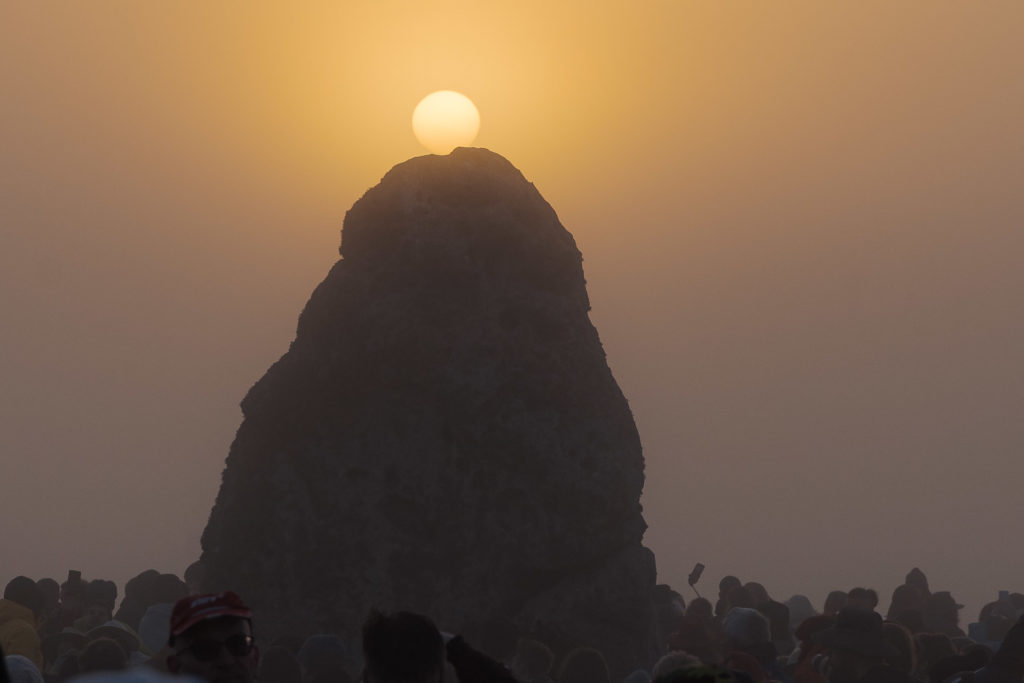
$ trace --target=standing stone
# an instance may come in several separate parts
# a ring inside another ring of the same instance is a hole
[[[357,651],[359,626],[371,608],[412,610],[432,616],[443,630],[473,635],[475,624],[505,618],[557,646],[586,645],[601,649],[618,675],[655,657],[654,556],[641,545],[643,464],[640,440],[627,402],[611,373],[589,311],[580,251],[550,205],[508,160],[484,149],[459,148],[447,156],[422,156],[397,165],[353,206],[345,218],[340,259],[316,289],[300,317],[291,349],[252,387],[242,404],[244,419],[228,456],[221,488],[202,539],[208,589],[235,589],[254,605],[260,634],[340,632]]]

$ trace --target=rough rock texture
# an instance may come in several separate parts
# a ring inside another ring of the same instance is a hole
[[[408,609],[431,615],[443,629],[472,636],[478,624],[502,616],[558,645],[591,645],[603,650],[619,675],[655,657],[654,558],[640,543],[645,526],[639,503],[644,478],[641,445],[629,407],[610,371],[589,311],[580,252],[551,207],[507,160],[487,150],[461,148],[446,156],[424,156],[398,165],[350,209],[343,224],[342,258],[310,297],[289,350],[250,391],[242,403],[244,419],[229,453],[221,489],[202,540],[209,589],[233,588],[253,603],[262,634],[340,631],[353,641],[369,608]]]

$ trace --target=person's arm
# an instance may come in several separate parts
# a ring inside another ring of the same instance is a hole
[[[455,636],[446,644],[447,659],[455,670],[460,683],[518,683],[517,680],[507,668],[499,662],[476,650],[467,644],[461,636]]]

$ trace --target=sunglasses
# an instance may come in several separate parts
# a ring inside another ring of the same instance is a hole
[[[244,634],[235,634],[221,641],[213,639],[199,639],[195,641],[186,649],[192,653],[196,660],[203,662],[211,662],[219,658],[222,648],[226,648],[230,655],[236,657],[244,657],[252,651],[254,644],[254,640],[252,636]]]

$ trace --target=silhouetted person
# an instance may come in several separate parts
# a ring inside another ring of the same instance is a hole
[[[727,599],[730,591],[736,588],[740,588],[742,585],[741,581],[735,576],[727,575],[720,580],[719,587],[718,599],[715,606],[715,616],[720,619],[724,617],[727,612],[729,607]]]
[[[32,579],[24,576],[18,576],[10,581],[5,588],[3,600],[0,600],[0,647],[6,655],[21,655],[29,659],[37,668],[42,669],[44,662],[41,640],[36,630],[36,623],[42,612],[44,601],[43,595]]]
[[[85,588],[84,598],[84,614],[74,622],[74,627],[86,633],[100,626],[113,618],[113,611],[117,597],[117,586],[111,581],[97,579],[88,582]]]
[[[931,595],[927,600],[924,612],[925,627],[929,632],[945,634],[951,638],[960,638],[965,637],[965,633],[959,627],[959,611],[963,606],[957,603],[948,591],[940,591]]]
[[[759,604],[757,610],[767,618],[770,624],[772,640],[779,655],[788,656],[795,646],[790,629],[790,617],[788,608],[785,604],[772,600]]]
[[[653,592],[654,604],[660,638],[660,645],[664,645],[668,637],[675,629],[679,619],[686,613],[686,604],[681,595],[666,584],[657,584]]]
[[[999,648],[988,663],[974,674],[973,679],[975,683],[1020,683],[1024,678],[1024,615],[1010,630]]]
[[[789,610],[790,616],[790,630],[795,633],[796,630],[803,621],[818,614],[808,598],[805,595],[797,594],[790,597],[785,603]]]
[[[255,644],[252,627],[252,612],[235,593],[229,592],[191,596],[181,599],[175,604],[170,625],[170,646],[173,653],[166,659],[170,672],[191,675],[212,683],[252,683],[256,678],[259,661],[259,651]]]
[[[763,585],[757,582],[749,582],[743,586],[753,601],[755,606],[768,602],[771,599],[767,591]]]
[[[848,597],[847,593],[840,591],[831,591],[828,595],[825,601],[823,612],[826,616],[832,616],[837,615],[840,610],[847,605]]]
[[[778,666],[776,660],[777,651],[773,642],[770,624],[767,617],[755,609],[743,607],[733,607],[723,621],[722,628],[725,640],[724,646],[727,664],[732,660],[742,661],[743,658],[736,658],[734,654],[739,653],[752,657],[765,675],[776,680],[788,680]]]
[[[920,569],[915,567],[905,576],[905,584],[911,585],[917,588],[924,600],[930,597],[931,593],[926,575]]]
[[[815,656],[824,653],[824,649],[816,640],[817,634],[834,626],[836,620],[834,616],[815,615],[805,619],[795,630],[794,635],[798,642],[799,652],[794,668],[793,676],[795,683],[823,683],[824,678],[814,666]]]
[[[37,580],[36,584],[43,598],[39,625],[37,630],[41,638],[45,639],[47,636],[59,633],[62,627],[60,616],[60,586],[58,582],[51,578]]]
[[[702,598],[696,598],[689,603],[685,610],[685,616],[693,617],[699,620],[709,627],[714,621],[714,617],[713,608],[709,600]]]
[[[69,578],[61,584],[60,589],[61,614],[60,621],[63,628],[73,626],[75,621],[83,615],[84,609],[86,582],[82,580],[79,572],[69,571]]]
[[[899,657],[900,653],[884,636],[881,616],[873,611],[844,607],[837,615],[835,625],[817,634],[816,641],[828,654],[825,676],[827,683],[863,683],[900,682],[909,683],[914,679],[885,662],[890,659]]]
[[[149,569],[128,580],[124,589],[124,597],[114,617],[134,629],[138,630],[141,619],[147,608],[152,602],[151,598],[152,588],[159,574],[155,569]]]
[[[847,595],[847,601],[846,605],[853,608],[871,611],[875,611],[879,601],[876,591],[860,587],[857,587],[850,590]]]
[[[897,622],[907,627],[913,633],[921,631],[924,626],[924,609],[926,600],[918,587],[910,584],[903,584],[894,590],[889,608],[886,613],[886,620]]]

